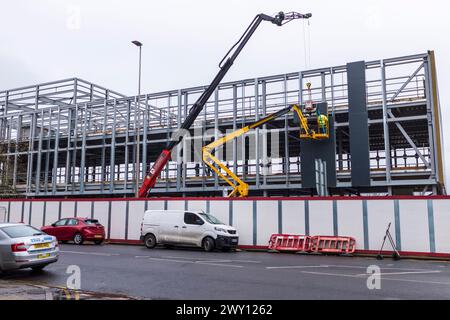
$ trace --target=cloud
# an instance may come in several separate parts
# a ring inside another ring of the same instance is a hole
[[[17,57],[12,56],[3,54],[0,51],[0,58],[2,69],[1,67],[2,72],[0,72],[0,90],[12,89],[18,87],[24,86],[24,84],[31,84],[36,83],[40,81],[40,77],[35,71],[33,66],[29,65],[23,60]]]

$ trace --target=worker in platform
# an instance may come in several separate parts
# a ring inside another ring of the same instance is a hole
[[[325,115],[319,113],[317,119],[318,129],[319,133],[324,134],[328,133],[327,132],[328,121],[328,117]]]

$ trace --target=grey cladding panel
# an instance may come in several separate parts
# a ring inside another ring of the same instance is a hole
[[[350,143],[352,187],[359,187],[370,186],[370,169],[369,146],[368,114],[367,110],[366,91],[365,64],[364,60],[347,64],[348,97],[349,109],[349,125]]]

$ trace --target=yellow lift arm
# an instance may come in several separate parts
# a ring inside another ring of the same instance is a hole
[[[243,135],[250,130],[261,126],[275,119],[292,111],[298,118],[300,125],[300,138],[318,140],[329,138],[329,132],[328,117],[321,114],[317,115],[317,131],[309,127],[308,120],[304,115],[301,109],[298,105],[295,104],[265,117],[256,122],[235,131],[218,139],[203,147],[202,152],[202,157],[204,162],[233,188],[233,191],[227,196],[230,197],[236,196],[241,197],[246,197],[248,194],[248,184],[243,181],[216,157],[213,154],[215,149],[234,139]]]

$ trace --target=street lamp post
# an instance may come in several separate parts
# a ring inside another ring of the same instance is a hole
[[[135,128],[136,136],[135,140],[137,144],[136,147],[136,152],[135,171],[136,175],[135,180],[135,194],[138,198],[139,187],[140,167],[139,160],[140,162],[140,131],[139,133],[140,125],[140,106],[141,84],[141,58],[142,48],[143,44],[136,40],[131,42],[139,48],[139,71],[138,88],[137,107],[136,120],[135,122],[136,126]]]

